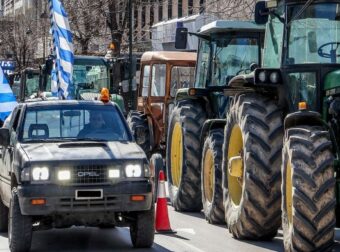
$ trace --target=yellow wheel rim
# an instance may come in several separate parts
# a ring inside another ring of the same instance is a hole
[[[213,153],[211,149],[208,149],[205,153],[204,157],[203,168],[203,176],[204,194],[206,199],[210,202],[212,202],[213,195],[214,175],[214,164]]]
[[[181,126],[179,122],[177,122],[174,127],[171,140],[171,172],[172,182],[174,186],[179,187],[182,173],[183,155],[183,139],[182,130]]]
[[[287,216],[289,224],[292,224],[293,220],[293,191],[292,178],[292,174],[291,163],[289,159],[286,166],[286,189],[285,187],[286,193],[286,206]]]
[[[227,169],[228,169],[228,184],[229,194],[234,205],[239,206],[242,197],[243,187],[243,139],[241,130],[238,125],[234,125],[230,137],[228,148],[228,159],[229,161]],[[237,158],[242,159],[242,162],[229,162],[233,158]],[[236,177],[235,174],[239,174]]]

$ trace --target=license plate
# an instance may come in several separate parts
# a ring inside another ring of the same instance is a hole
[[[83,190],[76,190],[75,193],[75,199],[78,200],[98,199],[102,199],[103,197],[103,189],[85,189]]]

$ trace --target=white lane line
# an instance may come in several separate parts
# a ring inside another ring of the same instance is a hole
[[[180,239],[177,239],[177,242],[182,243],[182,244],[190,249],[189,251],[194,252],[207,252],[205,251],[200,249]],[[185,249],[184,251],[186,251]]]
[[[193,230],[195,229],[189,228],[179,228],[174,230],[178,232],[183,232],[188,233],[194,235],[197,233]]]

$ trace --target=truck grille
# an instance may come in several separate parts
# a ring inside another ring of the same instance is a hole
[[[109,182],[108,177],[107,165],[82,165],[80,166],[75,166],[73,170],[72,179],[72,183],[77,184],[96,184],[107,183]]]

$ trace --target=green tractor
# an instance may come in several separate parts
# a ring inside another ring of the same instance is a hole
[[[280,220],[279,209],[272,209],[273,205],[281,202],[284,245],[286,251],[331,251],[333,244],[335,227],[339,226],[340,214],[339,208],[340,196],[340,148],[340,1],[312,0],[280,0],[276,1],[261,1],[256,4],[255,19],[258,24],[267,24],[262,67],[249,74],[238,75],[230,81],[224,93],[228,97],[233,96],[226,118],[223,153],[223,173],[226,217],[229,229],[236,238],[255,238],[264,231],[263,227]],[[273,211],[278,212],[272,219],[263,224],[262,219]],[[262,214],[258,218],[255,214],[258,210]],[[276,190],[278,185],[282,185],[280,191]]]
[[[249,73],[261,63],[261,52],[264,36],[264,26],[257,25],[253,22],[219,20],[203,26],[198,33],[192,34],[199,38],[199,46],[197,60],[194,88],[182,88],[177,91],[174,108],[170,116],[166,152],[166,164],[170,198],[173,205],[177,211],[200,211],[203,207],[205,216],[209,223],[223,223],[225,218],[223,204],[222,179],[222,147],[226,112],[229,106],[229,99],[225,97],[223,92],[230,80],[240,73]],[[186,48],[187,29],[178,27],[176,41],[177,47]]]

